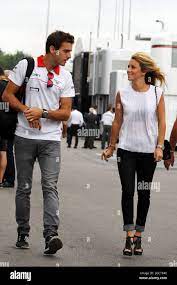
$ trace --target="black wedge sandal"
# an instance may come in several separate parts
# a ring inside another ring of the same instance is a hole
[[[127,236],[126,239],[125,248],[123,250],[123,255],[130,256],[132,256],[132,250],[133,252],[132,248],[133,242],[133,237]]]
[[[143,249],[141,245],[141,236],[135,236],[133,237],[137,239],[134,240],[134,255],[142,255],[143,251]]]

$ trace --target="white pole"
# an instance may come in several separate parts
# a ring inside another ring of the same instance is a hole
[[[97,38],[99,38],[100,34],[100,24],[101,10],[101,0],[99,0],[98,14],[98,18],[97,31]]]
[[[117,0],[115,0],[115,15],[114,28],[114,41],[116,39],[116,35],[117,21]]]
[[[122,35],[124,32],[124,0],[122,0]]]
[[[121,39],[121,48],[123,48],[124,33],[124,0],[122,0],[122,26]]]
[[[50,9],[50,0],[47,0],[47,15],[46,28],[46,38],[47,40],[49,29],[49,23]]]
[[[118,5],[118,20],[117,29],[118,41],[120,38],[120,20],[121,12],[120,14],[121,10],[121,0],[119,0]]]
[[[131,26],[131,10],[132,6],[131,8],[132,4],[131,6],[131,0],[129,0],[129,17],[128,30],[128,40],[130,40],[130,36]]]
[[[89,47],[89,52],[91,52],[92,46],[92,32],[90,32],[90,36]]]

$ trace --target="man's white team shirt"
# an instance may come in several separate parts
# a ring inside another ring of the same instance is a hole
[[[74,97],[75,93],[72,78],[70,73],[61,66],[58,66],[51,71],[54,75],[53,80],[52,78],[53,86],[47,88],[48,75],[47,77],[48,72],[44,64],[42,55],[35,60],[35,66],[31,76],[27,84],[26,89],[26,95],[25,104],[29,107],[37,107],[42,109],[51,110],[55,110],[59,109],[60,105],[60,98],[67,97]],[[15,134],[23,138],[45,140],[60,141],[62,132],[62,124],[60,121],[56,121],[48,119],[41,118],[41,130],[30,128],[27,120],[22,112],[18,112],[18,121],[16,130]],[[9,79],[18,86],[22,85],[25,77],[27,66],[27,60],[23,58],[16,66],[10,74]]]

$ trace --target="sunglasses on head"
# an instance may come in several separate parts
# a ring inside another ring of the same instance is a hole
[[[52,79],[54,78],[54,74],[52,72],[48,72],[47,77],[48,75],[47,88],[49,88],[53,86],[53,82]]]

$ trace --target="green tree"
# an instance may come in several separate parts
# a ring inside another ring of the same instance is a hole
[[[22,51],[18,51],[14,54],[11,54],[3,52],[0,48],[0,64],[5,71],[5,69],[12,70],[17,63],[23,58],[27,56],[30,56],[26,54],[25,55]]]

